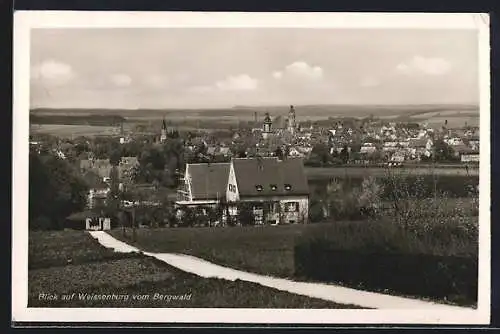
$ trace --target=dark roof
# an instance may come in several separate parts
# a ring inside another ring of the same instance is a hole
[[[236,176],[238,189],[240,196],[266,196],[307,195],[309,191],[307,179],[305,173],[302,159],[298,158],[288,158],[281,161],[274,157],[272,158],[251,158],[233,159],[233,163]],[[262,190],[257,189],[261,186]]]
[[[94,189],[104,189],[108,188],[108,186],[99,175],[92,171],[86,171],[82,176],[84,181],[89,188]]]
[[[409,147],[417,148],[418,147],[426,147],[427,143],[428,140],[424,138],[418,138],[420,139],[412,140],[409,143]]]
[[[230,163],[204,163],[202,164],[188,164],[188,171],[190,178],[192,195],[194,199],[214,199],[224,197],[226,193],[226,189],[229,176]]]

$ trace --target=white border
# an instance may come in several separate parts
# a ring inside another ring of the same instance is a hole
[[[19,11],[14,14],[14,52],[13,168],[12,281],[12,320],[21,322],[128,322],[195,323],[243,323],[342,324],[453,324],[458,325],[489,324],[490,318],[490,106],[489,18],[487,14],[357,13],[235,13],[155,12],[93,12]],[[219,27],[332,28],[354,28],[373,29],[377,28],[418,29],[462,29],[477,30],[479,34],[480,116],[481,155],[480,172],[479,292],[478,309],[469,311],[440,312],[424,310],[351,310],[237,309],[156,309],[39,308],[27,308],[28,218],[28,164],[29,112],[30,28],[113,28]]]

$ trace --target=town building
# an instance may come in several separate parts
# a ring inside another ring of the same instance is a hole
[[[82,176],[84,181],[89,189],[87,195],[87,208],[92,209],[98,207],[102,207],[106,205],[108,195],[110,191],[109,185],[97,174],[92,171],[86,171]]]
[[[280,160],[276,157],[271,158],[251,158],[233,159],[230,166],[226,197],[227,204],[233,209],[228,211],[233,215],[237,213],[237,203],[249,203],[253,208],[256,224],[306,223],[308,218],[309,190],[302,159],[292,158]]]
[[[266,113],[264,120],[263,125],[262,135],[264,139],[268,139],[272,134],[272,123],[273,123],[269,114],[270,113]]]
[[[113,167],[109,159],[95,159],[86,159],[80,160],[80,172],[85,173],[91,171],[100,176],[104,180],[108,180],[110,176],[111,171]],[[134,170],[139,164],[137,157],[122,157],[117,167],[118,175],[121,180],[126,179],[131,177]]]

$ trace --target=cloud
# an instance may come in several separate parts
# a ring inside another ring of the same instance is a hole
[[[253,78],[246,74],[239,74],[241,75],[229,76],[222,80],[216,81],[213,85],[195,86],[188,89],[193,92],[200,93],[228,91],[252,91],[257,89],[259,84],[258,80]]]
[[[406,75],[413,75],[417,74],[432,75],[436,76],[443,75],[447,73],[451,70],[451,63],[446,60],[442,58],[434,58],[430,57],[414,56],[411,60],[401,63],[396,66],[396,71],[401,74]]]
[[[322,68],[318,66],[312,66],[303,61],[297,61],[287,66],[281,71],[276,71],[271,74],[276,79],[280,80],[289,78],[294,79],[303,79],[318,80],[323,78],[324,72]]]
[[[234,76],[229,76],[223,80],[219,81],[215,83],[216,88],[223,91],[242,91],[255,90],[258,86],[258,81],[250,76],[245,74]]]
[[[380,81],[376,78],[374,77],[368,76],[361,79],[360,84],[361,87],[375,87],[380,85]]]
[[[110,77],[111,82],[115,85],[121,87],[125,87],[130,86],[132,82],[132,78],[128,75],[124,74],[115,74]]]
[[[31,77],[36,80],[48,81],[55,84],[61,84],[65,83],[70,80],[75,76],[75,72],[70,65],[65,63],[53,60],[47,60],[33,67]]]

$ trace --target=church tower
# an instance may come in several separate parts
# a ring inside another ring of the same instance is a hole
[[[167,126],[164,118],[163,117],[161,133],[160,138],[160,142],[163,143],[166,141],[167,137]]]
[[[268,138],[272,131],[272,121],[270,116],[269,113],[266,113],[266,114],[263,125],[263,138],[266,139]]]
[[[295,134],[296,126],[296,117],[295,110],[293,105],[291,105],[290,108],[288,118],[288,131],[293,134],[294,132]]]

